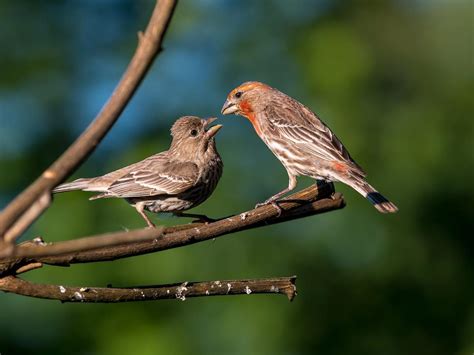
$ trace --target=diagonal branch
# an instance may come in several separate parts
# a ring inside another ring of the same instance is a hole
[[[139,34],[139,43],[135,53],[128,67],[119,83],[106,104],[91,124],[75,142],[35,181],[5,208],[0,215],[0,238],[4,235],[8,230],[25,212],[32,205],[46,192],[50,192],[52,188],[67,178],[94,149],[108,132],[128,103],[146,74],[154,59],[161,49],[161,45],[176,4],[176,0],[160,0],[156,5],[145,32]],[[39,215],[49,204],[36,211]]]
[[[26,296],[45,299],[58,300],[62,302],[112,303],[169,299],[178,299],[184,301],[188,298],[195,297],[253,294],[285,294],[291,302],[296,295],[296,288],[295,284],[296,276],[290,277],[259,279],[197,282],[187,282],[175,284],[126,288],[73,287],[41,284],[37,284],[12,276],[8,276],[0,279],[0,290]]]
[[[7,244],[13,245],[13,243],[19,235],[20,235],[32,224],[51,203],[51,195],[48,191],[39,197],[15,222],[7,231],[4,236],[4,240]]]
[[[345,204],[342,195],[337,193],[331,196],[331,189],[329,185],[322,185],[319,191],[314,185],[290,196],[286,200],[282,200],[279,204],[282,210],[281,214],[271,205],[263,206],[241,214],[225,218],[209,224],[190,224],[166,228],[161,236],[159,231],[152,229],[144,229],[127,232],[110,233],[106,237],[116,237],[125,236],[131,238],[135,237],[151,239],[122,245],[95,248],[91,250],[80,251],[63,254],[54,252],[56,247],[62,245],[67,245],[70,241],[41,245],[17,246],[14,251],[14,256],[8,258],[0,259],[0,276],[12,273],[19,268],[31,263],[42,263],[65,266],[76,263],[107,261],[160,251],[184,246],[208,240],[240,231],[278,223],[343,208]]]

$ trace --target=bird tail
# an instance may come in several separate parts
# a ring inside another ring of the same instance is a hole
[[[353,188],[363,196],[370,202],[371,202],[378,211],[382,213],[394,213],[398,211],[398,207],[393,203],[386,198],[373,187],[364,180],[362,179],[351,179],[351,181],[343,181]]]
[[[333,162],[331,171],[333,174],[333,178],[337,181],[341,181],[354,189],[371,202],[378,211],[382,213],[394,213],[398,211],[398,207],[381,194],[365,180],[365,173],[357,164],[337,161]],[[336,170],[338,174],[335,174]]]
[[[86,189],[89,187],[90,181],[93,179],[86,178],[82,178],[71,182],[59,185],[54,189],[51,191],[54,193],[69,192],[67,191],[82,190]]]

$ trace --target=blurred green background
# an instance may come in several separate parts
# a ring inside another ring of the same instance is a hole
[[[473,1],[422,0],[414,1],[331,1],[327,0],[219,1],[182,1],[178,6],[161,55],[126,111],[99,148],[72,177],[95,176],[129,164],[168,147],[170,125],[181,115],[217,116],[228,92],[243,81],[260,80],[280,89],[314,109],[335,132],[369,174],[369,181],[401,208],[397,215],[381,215],[354,191],[339,184],[335,187],[346,196],[347,206],[344,210],[220,238],[214,241],[120,261],[59,268],[46,267],[23,275],[29,280],[60,285],[123,286],[202,280],[298,275],[298,297],[290,304],[285,297],[272,295],[225,297],[108,305],[67,304],[0,293],[0,354],[61,354],[472,354],[474,349],[473,136],[473,13]],[[134,51],[137,31],[144,28],[154,5],[153,1],[2,1],[0,5],[0,206],[4,206],[47,167],[89,123],[110,94]],[[193,211],[217,217],[246,210],[287,185],[286,172],[242,117],[228,116],[220,120],[225,126],[216,140],[225,164],[224,176],[211,199]],[[47,241],[66,240],[97,233],[144,227],[141,218],[122,200],[87,201],[88,193],[76,192],[57,196],[53,205],[24,237],[42,236]],[[167,225],[188,222],[165,215],[152,218]],[[313,183],[307,179],[300,179],[298,189]]]

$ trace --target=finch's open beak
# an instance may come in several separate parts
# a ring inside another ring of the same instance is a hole
[[[206,134],[209,139],[215,136],[217,133],[222,127],[222,125],[217,125],[213,126],[208,129],[207,128]],[[214,117],[206,120],[205,124],[205,128],[206,128],[213,122],[218,118]]]
[[[225,115],[232,114],[238,111],[238,109],[237,105],[233,102],[231,100],[227,99],[222,108],[221,113]]]

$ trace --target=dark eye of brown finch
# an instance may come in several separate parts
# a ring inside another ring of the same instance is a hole
[[[196,137],[198,133],[198,131],[194,129],[192,130],[191,131],[191,136]]]

